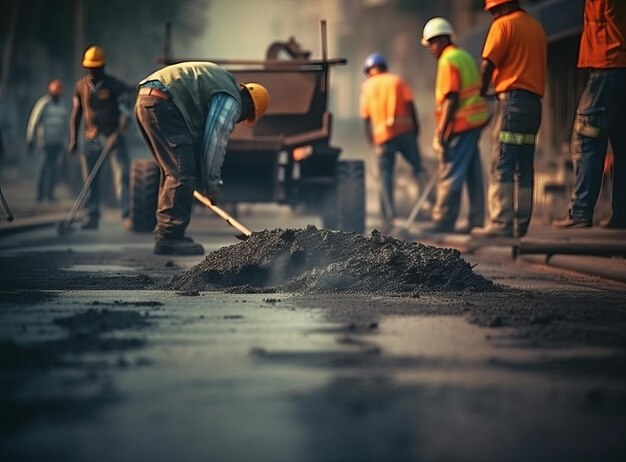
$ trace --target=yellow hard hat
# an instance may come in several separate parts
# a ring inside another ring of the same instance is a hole
[[[268,109],[270,102],[270,96],[268,90],[262,85],[258,83],[242,83],[240,87],[247,89],[252,99],[254,107],[254,115],[243,122],[249,126],[254,126],[258,120]]]
[[[85,52],[83,57],[82,66],[88,69],[101,68],[105,66],[106,60],[105,54],[103,49],[98,46],[90,46]]]
[[[63,86],[62,81],[58,79],[54,79],[49,83],[48,88],[48,93],[53,96],[58,96],[62,94],[63,90]]]

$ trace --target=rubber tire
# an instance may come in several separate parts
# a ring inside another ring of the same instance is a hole
[[[130,206],[129,215],[132,221],[132,231],[139,232],[152,232],[156,225],[156,213],[160,180],[160,171],[155,162],[151,159],[140,159],[132,161],[130,176]]]
[[[337,229],[347,232],[364,233],[366,213],[365,204],[365,166],[363,161],[340,161],[337,166],[336,181],[336,186],[333,191],[329,191],[325,198],[326,205],[322,216],[323,226],[328,229]]]

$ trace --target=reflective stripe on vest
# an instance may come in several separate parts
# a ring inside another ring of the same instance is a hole
[[[536,134],[517,133],[508,131],[500,130],[499,141],[502,143],[517,145],[535,145]]]

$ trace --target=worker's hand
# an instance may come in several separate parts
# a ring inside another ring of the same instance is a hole
[[[34,144],[32,141],[27,143],[27,154],[30,156],[32,156],[34,152]]]
[[[444,163],[446,162],[445,149],[445,143],[442,137],[437,135],[436,134],[433,138],[432,143],[432,148],[434,152],[440,161]]]
[[[376,156],[376,157],[380,158],[384,156],[385,151],[382,145],[375,145],[374,148],[374,152]]]
[[[76,141],[70,141],[70,143],[68,145],[68,154],[72,157],[76,154],[77,150],[77,145]]]
[[[210,199],[213,204],[216,204],[219,195],[223,186],[223,182],[224,181],[220,180],[216,182],[215,182],[209,187],[205,190],[205,196]]]

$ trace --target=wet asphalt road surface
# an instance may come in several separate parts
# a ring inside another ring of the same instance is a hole
[[[151,236],[125,233],[115,215],[109,214],[98,232],[79,232],[60,238],[49,228],[0,239],[0,460],[117,461],[326,461],[623,460],[626,456],[626,287],[622,284],[511,260],[506,250],[467,256],[477,271],[504,289],[494,293],[426,293],[404,298],[366,295],[246,294],[159,290],[173,276],[200,262],[203,258],[153,256]],[[206,213],[196,213],[189,231],[208,251],[238,242],[226,226]],[[263,208],[239,217],[249,228],[302,227],[313,220],[281,209]]]

